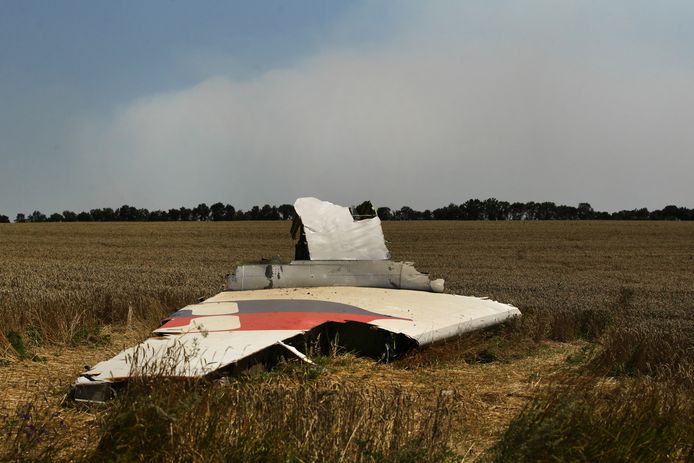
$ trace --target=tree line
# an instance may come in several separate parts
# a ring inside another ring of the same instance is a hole
[[[351,208],[355,215],[364,216],[378,215],[381,220],[580,220],[694,220],[694,209],[669,205],[662,209],[650,211],[646,208],[613,212],[595,211],[589,203],[580,203],[576,206],[558,205],[553,202],[510,202],[489,198],[484,200],[470,199],[460,204],[452,203],[446,206],[432,210],[417,211],[407,205],[395,210],[388,207],[374,207],[369,200]],[[97,222],[120,221],[222,221],[261,220],[292,220],[295,213],[291,204],[254,206],[246,212],[231,205],[218,202],[209,206],[203,203],[191,208],[183,207],[164,210],[151,210],[125,205],[115,209],[109,208],[93,209],[77,213],[68,210],[47,215],[37,210],[30,214],[18,213],[14,221],[17,223],[30,222]],[[0,223],[10,223],[10,218],[5,215],[0,215]]]

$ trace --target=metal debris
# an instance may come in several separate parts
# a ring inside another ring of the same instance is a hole
[[[167,317],[148,339],[91,368],[78,377],[73,387],[75,400],[104,401],[115,395],[118,386],[133,377],[190,377],[215,379],[233,374],[256,364],[271,365],[288,352],[308,362],[312,361],[303,353],[311,343],[318,343],[323,350],[335,343],[347,350],[379,359],[389,360],[416,346],[423,346],[496,324],[521,315],[516,307],[483,298],[443,294],[443,280],[430,281],[427,275],[419,272],[409,263],[391,263],[378,218],[354,221],[348,209],[312,198],[300,198],[295,205],[302,219],[311,257],[310,261],[295,261],[290,264],[242,265],[227,280],[229,289],[199,303],[186,306]]]

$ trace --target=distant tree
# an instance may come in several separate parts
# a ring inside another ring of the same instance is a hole
[[[526,207],[524,203],[519,202],[515,202],[509,205],[509,218],[512,220],[526,220]]]
[[[556,204],[553,202],[544,202],[537,205],[536,212],[536,218],[539,220],[551,220],[556,218]]]
[[[259,206],[253,206],[250,210],[245,213],[245,216],[246,220],[258,220],[260,216],[260,210]]]
[[[137,213],[137,208],[130,206],[126,204],[115,210],[116,219],[120,221],[132,221],[136,219]]]
[[[105,221],[115,221],[117,218],[116,213],[112,208],[108,207],[102,209],[102,214],[104,222]]]
[[[91,217],[91,220],[100,222],[113,221],[118,220],[118,217],[115,211],[111,208],[105,208],[101,209],[92,209],[88,212]],[[130,213],[130,211],[126,211],[126,215]]]
[[[425,215],[424,211],[414,210],[413,212],[414,220],[423,220],[426,218]]]
[[[193,211],[190,209],[185,207],[181,207],[180,209],[179,207],[179,216],[181,221],[189,221],[193,219]]]
[[[372,216],[376,214],[376,212],[371,202],[367,200],[353,208],[354,212],[354,215],[361,216]]]
[[[231,221],[235,219],[235,216],[236,212],[234,206],[228,204],[224,206],[224,209],[223,220],[227,221]]]
[[[91,209],[90,212],[91,218],[92,216],[93,221],[104,221],[104,214],[102,209]]]
[[[671,220],[673,218],[677,220],[686,220],[688,211],[685,207],[679,207],[672,205],[670,206],[666,206],[663,210],[664,214]]]
[[[167,217],[168,215],[168,220],[173,221],[179,221],[181,216],[181,213],[179,209],[178,209],[173,208],[168,210]]]
[[[487,198],[483,203],[483,217],[488,220],[500,220],[502,215],[502,211],[500,206],[500,202],[495,198]]]
[[[534,201],[530,201],[525,204],[525,219],[528,220],[537,220],[537,213],[539,205],[535,202]]]
[[[583,203],[579,203],[577,210],[577,215],[578,219],[583,220],[592,220],[595,216],[595,212],[590,204],[586,202],[581,202]]]
[[[614,212],[595,211],[589,203],[581,203],[576,207],[548,202],[537,203],[532,201],[525,203],[517,202],[511,203],[493,198],[489,198],[483,201],[471,198],[461,205],[452,204],[432,210],[418,211],[407,206],[394,211],[387,207],[379,207],[376,211],[370,201],[365,201],[352,209],[353,214],[359,216],[370,216],[375,213],[382,220],[580,220],[694,220],[694,209],[669,205],[660,210],[650,211],[644,208]],[[254,206],[249,211],[237,210],[231,205],[217,202],[208,207],[204,202],[192,209],[184,207],[169,209],[169,211],[140,209],[125,204],[114,211],[112,208],[95,209],[77,214],[68,210],[58,213],[53,213],[48,217],[39,211],[35,211],[27,217],[23,212],[16,215],[15,222],[96,221],[147,221],[232,220],[290,220],[296,214],[291,204]],[[6,222],[10,220],[7,216],[0,215],[0,222]]]
[[[439,220],[461,220],[463,217],[461,207],[451,202],[449,205],[441,208],[435,209],[432,214],[434,219]]]
[[[40,223],[41,222],[45,222],[47,219],[46,215],[37,210],[36,210],[30,214],[27,219],[30,222]]]
[[[379,220],[385,221],[392,220],[393,216],[393,214],[390,208],[388,207],[379,207],[376,212],[377,212],[377,216],[381,219]]]
[[[415,220],[419,217],[417,217],[417,211],[408,206],[404,206],[400,209],[394,213],[394,218],[397,220]]]
[[[449,204],[449,206],[437,208],[433,210],[433,216],[435,220],[447,220],[447,208],[451,206]]]
[[[650,218],[650,214],[647,208],[641,208],[633,211],[633,216],[635,220],[647,220]]]
[[[461,205],[460,204],[461,218],[464,220],[480,220],[484,218],[483,203],[478,199],[470,199]]]
[[[690,221],[694,220],[694,208],[690,209],[684,208],[686,207],[681,207],[680,210],[680,220],[685,220]]]
[[[63,220],[66,222],[73,222],[77,220],[77,214],[72,211],[66,210],[62,212]]]
[[[220,202],[216,202],[209,207],[209,216],[211,220],[216,221],[220,221],[224,220],[225,212],[224,208],[225,208],[224,204]]]
[[[193,219],[200,221],[205,221],[209,220],[210,216],[210,209],[205,203],[201,203],[193,209]]]
[[[150,218],[150,213],[148,209],[144,208],[133,208],[135,209],[133,217],[133,220],[138,221],[146,221]]]
[[[623,210],[616,212],[612,213],[610,218],[617,220],[648,220],[652,216],[645,207],[641,209],[627,210]]]
[[[669,205],[660,210],[656,210],[651,213],[651,218],[658,220],[681,220],[686,217],[688,211],[684,208],[680,208],[674,205]]]
[[[259,220],[269,220],[271,219],[272,211],[272,207],[268,204],[264,204],[260,209],[256,217]]]
[[[295,211],[293,205],[287,204],[283,204],[278,207],[278,209],[279,213],[282,220],[291,220],[293,219],[295,215]]]
[[[564,205],[559,205],[556,209],[556,219],[561,220],[577,220],[579,217],[578,213],[578,209],[575,207]]]
[[[4,215],[0,215],[0,223],[10,223],[10,220],[8,216]]]
[[[84,212],[84,211],[77,214],[76,220],[80,222],[88,222],[92,221],[92,217],[91,216],[88,212]]]
[[[170,218],[168,216],[168,212],[161,210],[152,210],[154,211],[149,211],[149,213],[147,219],[149,221],[157,222],[162,221],[166,221]]]
[[[510,215],[510,203],[506,201],[499,201],[499,202],[500,218],[499,220],[508,220]]]
[[[280,215],[277,206],[272,206],[265,204],[260,210],[258,215],[258,219],[263,220],[280,220]]]

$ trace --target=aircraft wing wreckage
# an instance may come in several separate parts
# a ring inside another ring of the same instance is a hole
[[[502,322],[521,314],[515,307],[483,298],[443,294],[443,280],[431,281],[410,264],[387,261],[388,253],[378,217],[354,221],[348,209],[312,198],[300,198],[294,205],[301,222],[294,228],[301,229],[300,246],[307,243],[311,260],[279,264],[243,265],[227,278],[229,289],[199,303],[187,306],[168,316],[147,340],[84,372],[74,384],[75,400],[103,401],[113,396],[115,387],[133,377],[160,376],[213,378],[233,374],[256,364],[271,365],[284,356],[295,356],[310,362],[304,353],[310,344],[327,350],[333,342],[348,350],[383,360],[391,359],[414,347],[429,344]],[[313,259],[317,253],[322,260]],[[339,230],[347,230],[346,237]]]

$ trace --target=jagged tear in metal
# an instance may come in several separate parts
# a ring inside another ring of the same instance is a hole
[[[117,386],[134,377],[201,377],[212,378],[232,374],[258,363],[270,366],[280,358],[290,355],[311,361],[305,354],[309,342],[337,343],[347,350],[385,360],[395,358],[412,347],[430,344],[505,321],[521,314],[516,307],[484,298],[435,293],[443,290],[443,280],[431,281],[410,264],[392,262],[374,257],[374,253],[388,257],[379,222],[373,222],[365,229],[369,260],[346,261],[335,257],[334,250],[343,250],[342,257],[355,255],[345,243],[335,246],[322,245],[320,239],[314,241],[322,252],[337,260],[292,262],[288,265],[242,265],[227,279],[229,289],[199,303],[187,306],[168,316],[148,339],[93,367],[78,378],[73,388],[76,400],[103,401],[111,397]],[[335,210],[314,198],[296,200],[300,210],[306,203],[315,208],[306,216],[316,232],[343,242],[340,231],[344,224],[353,234],[353,219],[326,220],[338,216],[330,212],[325,220],[316,220],[322,207]]]
[[[379,217],[361,220],[354,220],[348,208],[314,198],[308,197],[297,199],[294,205],[295,210],[303,223],[311,260],[389,260],[390,254],[386,246]]]

